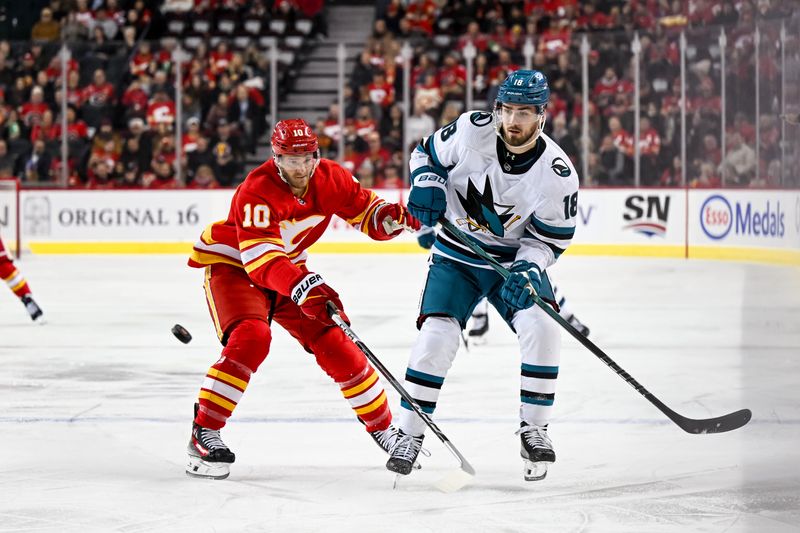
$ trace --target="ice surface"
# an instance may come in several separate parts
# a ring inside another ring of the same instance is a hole
[[[679,413],[696,418],[717,416],[746,406],[754,411],[753,422],[738,431],[717,435],[689,435],[677,428],[594,356],[566,335],[551,435],[559,458],[543,482],[524,483],[516,435],[520,363],[514,336],[492,313],[488,343],[459,353],[440,398],[435,420],[478,471],[473,483],[452,495],[438,492],[433,485],[456,461],[430,433],[425,444],[434,454],[392,491],[393,475],[384,469],[385,458],[353,417],[337,388],[287,334],[276,328],[271,354],[258,372],[223,435],[238,457],[228,481],[208,481],[186,478],[183,471],[193,403],[204,373],[220,352],[203,297],[201,272],[187,268],[181,256],[29,256],[19,263],[46,315],[48,325],[34,326],[9,291],[0,289],[0,428],[5,459],[0,464],[0,531],[207,531],[592,532],[784,532],[800,530],[800,285],[798,270],[770,266],[698,261],[563,257],[555,277],[580,319],[591,328],[593,340],[639,381]],[[309,264],[339,291],[355,331],[398,378],[402,377],[415,330],[413,319],[426,268],[424,255],[377,256],[313,255]],[[189,345],[180,344],[169,332],[175,322],[184,325],[195,338]],[[399,408],[397,394],[389,388],[393,408]]]

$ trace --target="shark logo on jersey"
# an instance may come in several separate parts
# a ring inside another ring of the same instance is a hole
[[[561,157],[557,157],[552,161],[551,168],[557,175],[563,177],[567,177],[572,173],[569,167]]]
[[[479,192],[471,180],[468,181],[466,199],[460,192],[456,191],[460,202],[468,217],[471,225],[473,224],[500,237],[504,236],[506,223],[510,220],[514,221],[519,217],[510,212],[514,206],[495,204],[490,180],[486,175],[483,193]],[[504,209],[503,213],[498,214],[495,209],[495,205]]]

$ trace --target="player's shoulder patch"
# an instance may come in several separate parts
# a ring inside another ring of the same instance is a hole
[[[570,167],[562,157],[558,156],[551,161],[551,168],[555,174],[561,177],[568,177],[572,172]]]
[[[470,113],[469,114],[469,119],[472,124],[477,127],[483,127],[492,124],[493,120],[493,114],[485,111],[475,111]]]

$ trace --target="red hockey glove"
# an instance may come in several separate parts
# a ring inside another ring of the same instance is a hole
[[[405,206],[398,204],[384,204],[378,208],[374,216],[373,226],[375,231],[370,233],[372,238],[379,240],[387,240],[396,237],[404,230],[416,231],[420,229],[421,225],[419,221],[409,213]]]
[[[308,273],[295,284],[294,284],[290,292],[290,296],[294,303],[298,305],[303,313],[309,318],[317,320],[327,325],[334,325],[333,321],[328,314],[326,305],[329,300],[339,309],[339,315],[346,323],[350,324],[349,319],[344,312],[342,304],[337,292],[327,285],[319,274],[313,273]]]

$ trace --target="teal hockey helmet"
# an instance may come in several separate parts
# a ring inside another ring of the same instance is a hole
[[[509,74],[499,87],[496,103],[504,103],[522,105],[540,106],[543,111],[549,100],[550,91],[546,77],[543,73],[537,70],[519,70]]]

